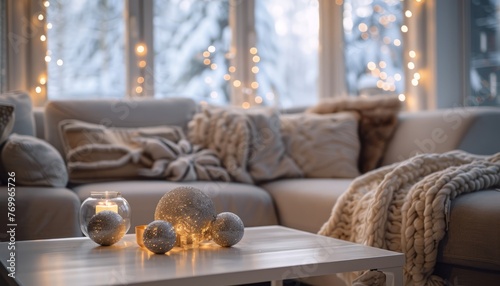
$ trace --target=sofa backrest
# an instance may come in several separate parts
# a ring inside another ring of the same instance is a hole
[[[474,154],[487,155],[500,152],[500,108],[492,107],[467,107],[463,108],[457,108],[415,112],[402,112],[399,117],[398,125],[388,146],[381,165],[386,165],[404,160],[413,156],[418,153],[441,153],[453,150],[458,149]]]
[[[59,131],[59,124],[62,120],[69,119],[74,119],[96,124],[101,124],[110,127],[145,127],[167,125],[175,125],[187,130],[187,125],[197,110],[197,106],[195,102],[188,98],[169,98],[167,99],[104,100],[68,100],[52,101],[48,102],[45,108],[45,120],[44,124],[45,130],[45,140],[54,146],[61,154],[65,158],[63,147]]]

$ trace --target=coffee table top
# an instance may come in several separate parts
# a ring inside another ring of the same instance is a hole
[[[134,233],[127,235],[117,244],[107,247],[99,246],[87,238],[54,239],[16,242],[16,282],[20,285],[136,285],[165,285],[166,280],[171,285],[227,285],[287,279],[377,268],[388,268],[401,267],[405,261],[403,254],[361,245],[278,226],[246,228],[243,239],[232,248],[223,248],[211,242],[204,245],[197,249],[187,249],[175,248],[164,255],[157,255],[137,246]],[[2,262],[2,275],[10,282],[14,282],[11,278],[6,276],[6,266],[10,251],[7,247],[7,243],[0,243],[0,258]]]

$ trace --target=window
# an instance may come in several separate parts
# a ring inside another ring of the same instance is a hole
[[[345,46],[345,63],[348,91],[352,95],[366,95],[386,93],[394,93],[398,94],[404,92],[403,69],[403,52],[401,31],[406,32],[407,28],[403,24],[402,2],[398,0],[345,0],[344,5],[344,15],[343,19]]]
[[[277,101],[283,107],[313,105],[317,100],[318,60],[319,28],[319,1],[303,0],[290,1],[286,0],[257,0],[255,7],[255,22],[257,38],[257,48],[254,52],[257,56],[252,72],[256,74],[256,80],[260,97],[255,99],[267,101],[268,105],[272,105]]]
[[[469,29],[470,40],[466,41],[469,46],[470,52],[470,92],[466,99],[466,104],[475,106],[482,105],[487,105],[491,106],[500,105],[500,87],[498,83],[500,79],[500,22],[499,18],[500,14],[500,1],[481,1],[470,1],[470,7],[466,10],[470,15]]]
[[[229,78],[231,33],[229,26],[229,0],[206,1],[186,0],[155,0],[154,5],[154,73],[155,97],[187,96],[196,100],[219,104],[225,104],[230,102],[230,91],[228,87]]]
[[[319,91],[323,97],[346,93],[342,80],[346,77],[350,94],[395,93],[403,91],[402,52],[400,31],[402,7],[400,0],[348,0],[335,2],[315,0],[216,0],[208,1],[186,0],[157,0],[151,1],[129,0],[77,0],[31,1],[47,12],[39,12],[41,42],[33,47],[43,55],[31,54],[38,60],[47,62],[47,70],[42,66],[35,71],[36,84],[29,82],[30,90],[45,94],[43,85],[47,84],[48,99],[118,98],[132,96],[153,96],[157,98],[184,96],[214,104],[236,104],[246,107],[261,105],[287,107],[312,105],[317,102]],[[336,21],[324,21],[341,12],[343,6],[344,12],[346,74],[339,67],[333,71],[324,68],[326,63],[331,67],[343,51],[329,38],[334,32],[336,40],[341,34],[340,17],[335,16]],[[320,62],[319,57],[329,58]],[[320,11],[320,5],[328,8]],[[334,56],[326,55],[325,50]],[[320,22],[324,25],[320,31]]]
[[[44,57],[48,67],[48,77],[47,84],[49,99],[56,99],[61,98],[72,99],[112,97],[117,98],[125,96],[125,74],[124,35],[123,0],[102,0],[98,1],[88,0],[59,0],[50,2],[46,14],[48,48]]]
[[[186,96],[195,100],[218,104],[229,104],[234,88],[242,88],[243,94],[252,93],[255,104],[288,106],[313,104],[317,99],[318,39],[319,21],[318,2],[314,0],[287,1],[279,0],[267,1],[257,0],[253,1],[254,12],[251,16],[256,27],[245,27],[249,33],[254,33],[248,72],[236,75],[234,70],[243,68],[235,57],[245,58],[245,54],[235,42],[229,21],[231,8],[244,9],[243,7],[232,7],[230,0],[201,1],[189,0],[156,0],[151,7],[141,2],[141,9],[152,9],[153,19],[137,17],[138,22],[152,21],[153,31],[153,40],[144,46],[153,46],[154,69],[143,68],[152,75],[155,98]],[[137,33],[133,30],[142,25],[135,23],[127,32],[125,28],[123,1],[117,0],[90,1],[86,0],[72,1],[55,1],[47,7],[47,35],[48,47],[45,59],[48,64],[48,93],[50,99],[63,98],[121,97],[128,96],[126,85],[126,61],[125,42],[135,37],[126,34]],[[248,37],[247,33],[240,32],[239,37]],[[133,81],[144,81],[142,75]]]

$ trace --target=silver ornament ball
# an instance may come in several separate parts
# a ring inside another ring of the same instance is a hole
[[[230,247],[238,243],[242,238],[244,234],[244,225],[240,218],[236,214],[229,212],[224,212],[217,215],[216,219],[213,223],[211,228],[211,232],[212,240],[219,245],[225,247]]]
[[[160,220],[155,220],[149,224],[144,231],[143,236],[143,243],[146,248],[153,252],[157,254],[163,254],[167,252],[173,248],[175,244],[176,240],[176,234],[173,226],[168,222]]]
[[[111,211],[103,211],[94,215],[89,221],[87,228],[88,235],[90,239],[99,244],[103,246],[109,246],[114,244],[117,242],[125,235],[126,229],[125,223],[123,219],[118,213]]]
[[[182,186],[174,189],[164,195],[160,200],[155,211],[155,220],[162,220],[170,222],[175,229],[180,241],[187,238],[194,241],[201,241],[205,239],[209,233],[210,224],[215,220],[216,215],[216,211],[211,198],[196,188],[187,186]],[[195,242],[188,241],[189,244]]]

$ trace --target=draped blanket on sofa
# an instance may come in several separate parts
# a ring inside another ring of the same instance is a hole
[[[320,230],[319,234],[372,246],[405,253],[404,273],[406,285],[444,285],[443,279],[432,274],[436,263],[439,243],[444,236],[448,225],[450,202],[459,195],[482,190],[500,187],[500,153],[490,156],[473,155],[460,151],[454,151],[442,154],[427,154],[419,155],[402,162],[380,168],[365,174],[354,180],[347,191],[340,197],[333,209],[329,219]],[[350,280],[363,273],[352,273],[344,276],[345,280]]]

